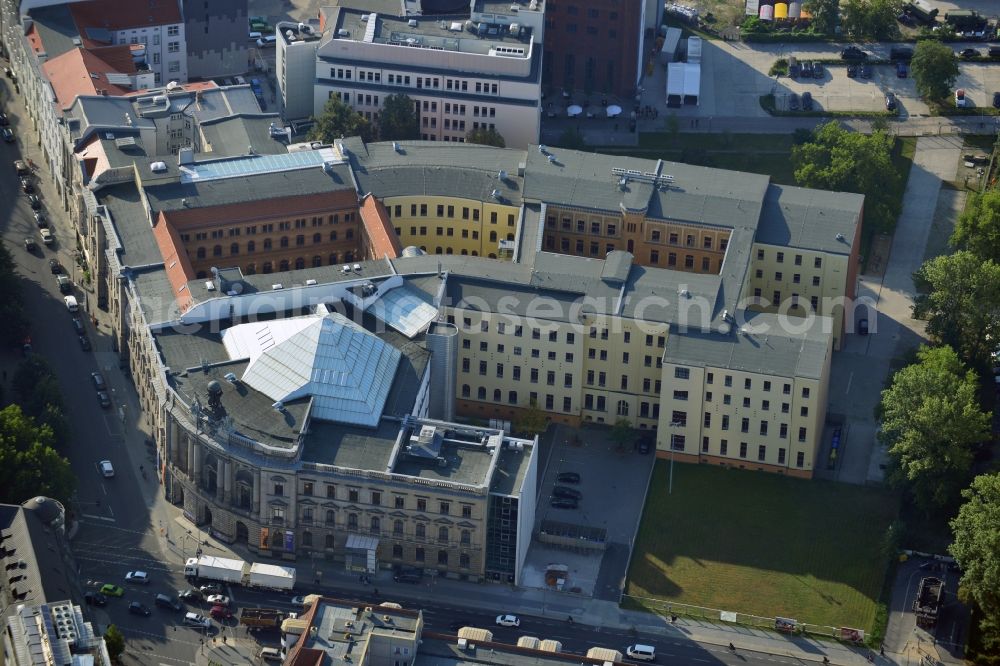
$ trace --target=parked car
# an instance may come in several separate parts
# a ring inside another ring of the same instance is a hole
[[[30,193],[34,191],[34,186],[30,180],[26,177],[22,177],[19,182],[21,188],[24,193]]]
[[[977,49],[971,48],[967,48],[962,50],[957,54],[959,58],[965,60],[969,60],[979,58],[981,54]]]
[[[518,617],[514,615],[508,614],[497,616],[496,620],[496,624],[500,626],[507,627],[520,627],[520,621]]]
[[[42,240],[43,244],[48,245],[52,244],[55,240],[53,235],[51,231],[47,228],[42,228],[38,231]]]
[[[102,408],[106,409],[111,407],[111,401],[109,396],[106,391],[98,391],[97,396],[99,403]]]
[[[121,587],[110,583],[108,584],[104,584],[100,589],[100,593],[108,597],[122,597],[126,591]]]
[[[859,72],[862,79],[872,79],[873,71],[871,66],[868,62],[864,62],[860,67]]]
[[[578,501],[582,498],[582,494],[580,491],[564,486],[554,486],[552,493],[553,497],[571,499]]]
[[[187,612],[182,622],[186,625],[206,629],[211,628],[211,621],[207,618],[199,614],[192,612]]]
[[[6,113],[4,112],[0,112],[0,126],[1,126],[5,127],[9,125],[9,119]]]
[[[41,199],[35,194],[29,194],[28,198],[30,206],[33,210],[39,210],[42,205]]]
[[[581,477],[579,473],[575,472],[562,472],[557,475],[557,482],[562,483],[579,484],[581,481]]]
[[[33,211],[33,217],[36,223],[37,227],[41,228],[49,226],[48,224],[45,213],[41,210]]]
[[[128,611],[131,615],[132,614],[149,617],[151,615],[151,611],[148,607],[141,603],[136,601],[129,602]]]
[[[85,330],[82,323],[78,318],[75,317],[71,319],[73,328],[77,335],[85,334]]]
[[[891,92],[887,92],[885,100],[885,107],[887,111],[893,111],[897,109],[897,101],[895,95]]]
[[[51,274],[58,275],[64,273],[64,269],[60,263],[57,259],[49,259],[49,265]]]
[[[954,94],[955,106],[958,108],[971,108],[975,106],[971,99],[967,95],[965,89],[957,89]]]
[[[102,460],[99,464],[99,469],[102,476],[106,478],[112,478],[116,475],[112,463],[108,460]],[[120,595],[113,595],[116,596],[122,596]]]
[[[994,108],[1000,109],[1000,92],[993,92],[992,104]]]
[[[91,351],[91,345],[88,338],[82,335],[78,337],[78,341],[80,346],[83,351]]]
[[[859,69],[856,64],[849,64],[847,67],[847,74],[848,78],[857,78]]]
[[[804,61],[801,66],[801,74],[802,78],[811,78],[813,74],[813,65],[812,61]]]
[[[909,67],[907,63],[902,61],[896,63],[896,74],[897,78],[907,78],[908,76]]]
[[[788,60],[788,68],[790,77],[795,78],[799,76],[801,72],[801,65],[795,56],[790,56]]]
[[[3,127],[2,132],[3,140],[8,143],[12,143],[15,142],[16,138],[12,130],[8,127]]]
[[[654,447],[653,437],[647,434],[640,437],[636,444],[636,447],[639,453],[644,455],[649,453]]]
[[[403,583],[414,584],[418,584],[421,582],[423,575],[423,571],[419,568],[398,566],[394,570],[394,581]]]
[[[798,94],[794,93],[789,94],[788,101],[788,110],[793,111],[799,110],[800,106],[800,100]]]
[[[72,291],[72,282],[69,277],[64,274],[58,274],[56,278],[59,290],[63,294],[70,294]]]
[[[96,390],[101,391],[106,390],[107,386],[102,374],[98,372],[91,373],[92,381]]]
[[[37,249],[37,244],[33,239],[29,238],[24,238],[24,245],[27,252],[34,253]]]
[[[818,62],[813,63],[813,69],[812,71],[814,79],[822,79],[824,75],[824,68],[822,64]]]
[[[84,597],[86,605],[103,606],[107,604],[107,597],[103,594],[99,592],[85,592]]]
[[[869,57],[865,52],[858,47],[854,46],[849,46],[841,51],[840,56],[843,60],[865,60]]]
[[[137,570],[128,572],[125,579],[127,583],[145,585],[149,583],[149,577],[147,572]]]
[[[553,498],[550,502],[550,507],[558,509],[578,509],[578,500],[567,498]]]

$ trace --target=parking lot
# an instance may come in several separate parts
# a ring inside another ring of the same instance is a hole
[[[577,430],[557,425],[551,446],[541,459],[538,507],[533,537],[525,563],[523,583],[526,587],[546,588],[545,575],[551,564],[565,565],[567,573],[564,589],[591,596],[617,601],[621,584],[625,577],[629,553],[641,514],[654,459],[652,454],[641,455],[630,445],[620,451],[611,440],[609,428],[589,427]],[[603,551],[568,547],[542,542],[538,537],[544,523],[550,530],[557,526],[592,534],[604,530],[607,548]],[[581,493],[577,509],[552,508],[554,486],[568,487]],[[580,483],[557,483],[558,474],[572,471],[580,475]]]
[[[765,117],[769,114],[760,107],[760,96],[774,93],[778,109],[784,110],[791,93],[811,92],[815,111],[884,111],[886,93],[892,92],[898,97],[900,117],[929,115],[929,108],[917,95],[913,77],[898,78],[894,66],[875,65],[871,79],[848,78],[846,66],[826,67],[820,79],[792,79],[786,76],[768,76],[768,72],[777,59],[795,56],[799,61],[818,60],[837,60],[844,45],[817,43],[793,44],[757,44],[713,40],[703,42],[700,106],[683,106],[671,111],[682,117]],[[962,62],[956,87],[965,89],[972,103],[978,107],[990,106],[994,92],[1000,91],[1000,62]],[[653,92],[662,108],[665,77],[663,66],[657,65],[654,75],[644,83],[647,91]],[[865,44],[862,48],[874,59],[888,59],[890,44]],[[975,48],[985,54],[988,44],[980,42],[948,44],[957,52],[967,48]]]

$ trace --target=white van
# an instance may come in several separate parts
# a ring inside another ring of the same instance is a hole
[[[256,42],[258,48],[276,47],[276,38],[274,35],[270,35],[260,38],[258,38]]]
[[[280,650],[274,647],[263,647],[258,654],[258,658],[265,661],[281,662],[282,660]]]
[[[262,33],[257,31],[252,31],[250,32],[249,33],[249,40],[251,41],[255,41],[261,39],[262,35]]]
[[[627,656],[633,659],[643,661],[655,662],[655,647],[649,645],[635,644],[627,647],[626,652]]]
[[[64,302],[67,309],[70,313],[75,313],[79,310],[79,306],[75,296],[70,295],[64,297]]]

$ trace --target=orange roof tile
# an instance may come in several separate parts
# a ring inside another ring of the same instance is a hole
[[[35,54],[43,53],[45,49],[42,41],[41,36],[38,32],[34,23],[33,22],[26,36]]]
[[[363,198],[360,208],[360,216],[366,232],[371,259],[396,258],[400,256],[402,248],[398,237],[392,225],[388,212],[382,203],[370,193]]]
[[[41,66],[50,81],[61,108],[68,108],[79,95],[96,95],[98,90],[105,90],[108,96],[121,96],[129,90],[109,82],[106,75],[110,73],[135,74],[135,68],[133,63],[130,70],[122,71],[91,51],[81,48],[76,48],[48,61]],[[116,61],[122,59],[113,50],[120,50],[121,46],[97,50],[101,52],[106,52]]]
[[[178,0],[130,0],[126,2],[119,0],[92,0],[85,2],[69,3],[72,16],[81,37],[86,37],[86,27],[104,28],[110,30],[116,30],[182,23],[183,21]]]
[[[192,298],[187,283],[196,277],[178,232],[169,224],[161,212],[153,229],[154,236],[164,261],[168,278],[171,284],[174,297],[181,312],[185,312],[192,305]]]

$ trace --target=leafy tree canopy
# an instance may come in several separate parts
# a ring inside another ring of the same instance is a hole
[[[955,55],[950,47],[936,40],[919,40],[916,45],[911,63],[911,70],[918,92],[927,99],[933,101],[941,101],[949,96],[959,74],[959,70]]]
[[[965,502],[951,523],[954,539],[949,549],[962,569],[962,577],[960,581],[960,596],[977,604],[981,611],[980,627],[985,648],[994,654],[1000,653],[1000,473],[977,476],[969,487],[961,492]]]
[[[935,339],[954,348],[965,362],[975,368],[986,369],[990,362],[990,353],[1000,339],[1000,323],[996,316],[1000,303],[1000,266],[991,260],[983,261],[970,251],[961,250],[949,255],[938,256],[924,263],[913,276],[918,293],[914,301],[914,317],[927,320],[927,331]]]
[[[35,495],[45,495],[67,503],[75,488],[76,480],[67,460],[54,450],[54,439],[51,429],[45,425],[39,426],[21,410],[20,406],[13,404],[0,411],[0,502],[18,504]]]
[[[539,408],[536,401],[531,401],[529,407],[523,410],[517,422],[517,426],[520,432],[529,437],[543,433],[548,428],[548,418],[544,412]]]
[[[308,137],[310,141],[318,141],[324,143],[331,143],[343,137],[358,136],[366,142],[372,141],[373,135],[371,123],[336,96],[332,96],[327,102],[320,116],[314,118],[315,123]]]
[[[16,265],[12,255],[5,243],[0,243],[0,292],[4,295],[0,302],[0,320],[3,324],[0,328],[0,342],[11,345],[19,345],[27,333],[27,320],[24,314],[21,296],[21,278],[16,272]]]
[[[879,229],[892,229],[901,208],[896,195],[901,177],[892,161],[893,138],[886,133],[877,131],[870,135],[844,130],[835,120],[816,128],[810,141],[792,147],[792,158],[796,183],[806,187],[865,194],[865,222]]]
[[[125,649],[125,640],[124,636],[117,626],[112,624],[107,629],[104,636],[105,644],[112,662],[118,663]]]
[[[989,416],[979,409],[976,376],[963,365],[954,351],[949,346],[931,347],[923,346],[917,352],[917,362],[903,368],[894,375],[890,388],[883,391],[879,410],[882,423],[881,440],[888,446],[891,460],[890,481],[909,490],[918,506],[929,512],[945,508],[958,497],[958,493],[968,480],[972,462],[971,446],[989,436]]]
[[[392,94],[385,98],[378,120],[379,138],[384,141],[418,140],[420,134],[418,119],[413,100],[406,94]]]
[[[951,241],[952,245],[958,248],[967,249],[981,259],[986,260],[1000,261],[1000,191],[991,189],[981,193],[971,195],[964,211],[959,217]]]
[[[840,4],[839,0],[806,0],[802,7],[812,16],[812,25],[816,31],[825,34],[834,34],[840,19]]]
[[[503,148],[506,146],[504,138],[496,129],[490,128],[484,128],[472,129],[466,136],[466,142],[476,144],[492,146]]]
[[[898,35],[898,27],[896,17],[903,11],[904,0],[845,0],[843,4],[844,14],[843,25],[848,34],[855,38],[865,38],[878,41]]]

